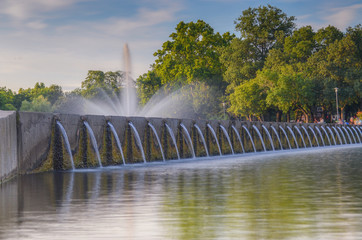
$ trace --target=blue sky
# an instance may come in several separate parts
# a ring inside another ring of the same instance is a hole
[[[20,87],[24,88],[33,87],[36,82],[43,82],[48,86],[52,84],[58,84],[65,90],[71,90],[77,88],[86,77],[88,70],[114,71],[123,69],[122,54],[123,44],[128,43],[132,59],[132,76],[136,78],[147,71],[154,60],[153,53],[159,49],[180,21],[190,22],[202,19],[213,27],[216,32],[223,33],[227,31],[234,32],[234,22],[246,8],[269,4],[281,9],[289,16],[295,16],[298,27],[310,25],[316,30],[329,25],[333,25],[344,31],[349,26],[353,27],[362,22],[362,0],[278,0],[272,1],[238,0],[136,0],[129,1],[121,0],[0,0],[0,85],[17,91]]]

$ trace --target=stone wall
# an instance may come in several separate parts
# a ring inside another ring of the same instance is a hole
[[[17,145],[16,112],[12,111],[0,111],[0,134],[1,138],[0,145],[0,183],[6,179],[16,175],[17,171]]]

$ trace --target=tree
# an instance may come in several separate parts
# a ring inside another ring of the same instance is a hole
[[[168,84],[171,87],[176,84],[184,85],[199,81],[204,81],[209,84],[224,87],[222,75],[224,70],[219,60],[219,54],[217,50],[219,47],[228,45],[228,44],[233,37],[228,32],[221,36],[219,33],[214,33],[213,28],[202,20],[198,20],[196,23],[192,22],[188,23],[181,22],[176,26],[176,31],[170,35],[171,40],[164,43],[161,49],[153,54],[157,58],[155,62],[154,69],[158,77],[160,77],[162,85]]]
[[[265,89],[261,87],[261,86],[257,81],[257,79],[252,79],[254,80],[247,81],[236,87],[235,88],[233,93],[229,95],[230,106],[227,111],[237,116],[247,117],[251,122],[251,117],[254,116],[261,120],[262,116],[266,109],[266,94]]]
[[[294,21],[295,17],[289,17],[279,9],[269,5],[267,6],[261,6],[257,8],[250,8],[242,12],[242,14],[235,22],[237,31],[241,32],[241,38],[233,39],[229,46],[223,47],[221,50],[221,62],[225,67],[224,79],[230,84],[228,87],[230,93],[232,89],[245,81],[255,78],[257,71],[262,69],[269,51],[273,49],[279,49],[283,47],[284,38],[292,34],[295,25]]]
[[[16,109],[13,105],[14,94],[10,89],[6,89],[6,87],[0,87],[0,110],[16,110]]]
[[[145,105],[156,92],[161,88],[162,84],[161,78],[158,76],[154,70],[150,71],[149,71],[138,78],[136,83],[138,96],[142,105]]]
[[[295,61],[300,62],[306,62],[307,60],[312,54],[316,47],[316,43],[314,39],[314,35],[315,35],[311,26],[307,26],[300,28],[297,30],[295,30],[291,36],[286,37],[284,45],[284,50],[287,55],[289,55],[289,57]]]
[[[317,43],[317,50],[324,49],[328,46],[333,43],[337,40],[341,40],[344,36],[342,32],[340,30],[333,26],[329,25],[328,27],[319,29],[315,35],[315,39]]]
[[[123,75],[120,71],[116,72],[108,72],[89,70],[86,79],[81,83],[81,87],[80,92],[82,96],[86,98],[91,99],[97,98],[98,99],[102,99],[106,97],[113,97],[117,96],[120,92],[121,86],[121,80]]]
[[[246,39],[250,41],[252,47],[256,49],[257,53],[255,60],[264,62],[270,49],[272,49],[278,42],[277,40],[283,37],[291,35],[293,30],[295,26],[294,22],[295,18],[294,16],[289,17],[279,9],[270,5],[267,6],[261,6],[257,8],[249,8],[243,11],[241,16],[235,21],[236,27],[235,27],[241,34],[242,39]]]
[[[31,102],[25,101],[24,100],[20,109],[22,111],[41,112],[52,112],[51,103],[44,98],[44,96],[40,95]]]

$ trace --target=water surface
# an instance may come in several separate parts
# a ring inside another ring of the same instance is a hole
[[[236,157],[216,158],[205,160],[172,161],[123,167],[74,172],[41,173],[19,177],[0,186],[0,239],[180,239],[184,240],[199,239],[362,239],[362,146],[357,145],[331,148],[287,151],[240,155]]]

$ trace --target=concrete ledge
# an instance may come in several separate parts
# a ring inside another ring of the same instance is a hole
[[[16,176],[17,172],[17,130],[16,111],[0,111],[0,134],[1,138],[0,145],[0,183],[11,177]]]

